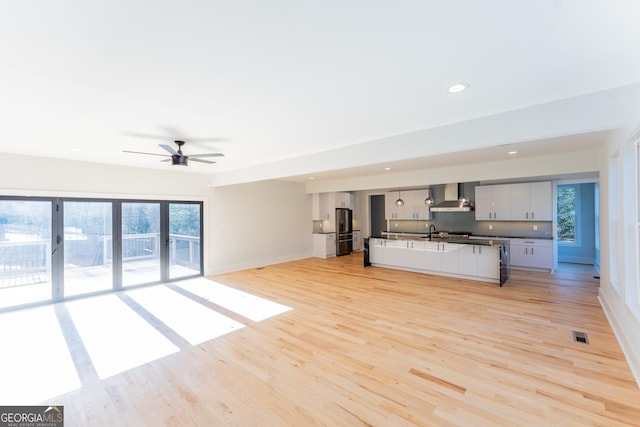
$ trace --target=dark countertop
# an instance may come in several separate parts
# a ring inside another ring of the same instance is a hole
[[[474,234],[470,236],[473,237],[493,238],[502,239],[528,239],[547,240],[551,240],[555,239],[551,236],[534,236],[528,235],[530,236],[520,235],[511,235],[507,236],[507,235],[484,234]]]
[[[449,243],[462,244],[481,246],[496,246],[505,245],[509,244],[509,240],[505,239],[493,239],[489,240],[479,239],[456,239],[448,238],[446,239],[433,239],[432,241]]]
[[[334,234],[337,232],[314,232],[311,234],[324,234],[322,235],[330,234]]]

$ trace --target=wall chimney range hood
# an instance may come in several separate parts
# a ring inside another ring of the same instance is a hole
[[[433,212],[468,212],[473,210],[468,197],[463,196],[463,185],[461,184],[451,183],[453,184],[445,184],[445,201],[438,203],[429,209]]]

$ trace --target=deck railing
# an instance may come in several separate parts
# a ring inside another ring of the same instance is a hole
[[[51,239],[40,239],[20,242],[9,241],[0,242],[0,288],[12,287],[49,281],[51,277]],[[83,238],[65,240],[65,267],[81,268],[96,267],[113,265],[112,236],[83,236]],[[133,262],[152,259],[158,259],[160,255],[160,233],[150,233],[148,234],[133,234],[123,235],[122,244],[123,263]],[[168,247],[171,263],[196,270],[200,270],[200,237],[170,234]]]

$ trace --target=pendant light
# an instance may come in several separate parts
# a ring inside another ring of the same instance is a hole
[[[435,201],[433,197],[432,196],[432,192],[431,188],[427,188],[427,196],[424,201],[424,204],[428,206],[433,206],[435,203]]]
[[[395,202],[395,204],[397,207],[401,207],[404,206],[404,201],[400,196],[400,191],[398,191],[398,198]]]

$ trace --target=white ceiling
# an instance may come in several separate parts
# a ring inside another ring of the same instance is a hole
[[[2,2],[0,9],[0,152],[157,168],[172,168],[157,157],[122,153],[127,150],[163,153],[157,144],[186,138],[185,154],[220,150],[226,155],[214,165],[192,164],[183,171],[215,175],[232,174],[239,183],[242,171],[287,159],[298,167],[272,167],[263,177],[301,179],[308,174],[336,178],[336,174],[367,173],[381,165],[379,145],[376,152],[367,153],[366,142],[386,139],[391,150],[393,137],[640,83],[640,57],[638,53],[640,2],[631,0],[447,1],[336,1],[262,0],[178,2],[33,0]],[[301,170],[302,160],[329,150],[335,152],[355,144],[362,148],[357,162],[342,161],[338,170],[329,161]],[[566,145],[577,149],[604,137],[604,124],[589,127],[586,117],[584,127],[571,133],[594,131],[586,140],[576,140],[570,135],[550,135],[546,150]],[[399,167],[421,167],[433,161],[451,161],[444,146],[437,150],[442,157],[427,159],[435,152],[427,150],[415,160],[404,159]],[[472,85],[466,92],[453,95],[446,92],[447,85],[463,81]],[[468,160],[492,153],[486,143],[477,147],[490,150],[468,154]],[[196,138],[223,138],[217,142],[195,142]],[[161,140],[132,136],[136,134],[159,135]],[[497,137],[494,146],[506,143]]]

